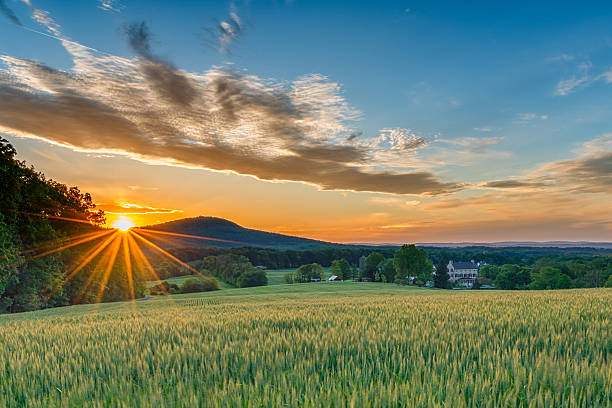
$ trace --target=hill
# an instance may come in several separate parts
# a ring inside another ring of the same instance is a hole
[[[161,246],[178,248],[183,247],[255,247],[277,249],[309,250],[343,246],[338,244],[258,230],[246,228],[223,218],[201,216],[199,217],[181,219],[164,223],[139,228],[135,230],[149,230],[177,234],[192,235],[201,237],[210,238],[210,240],[175,236],[177,235],[158,235],[167,239],[155,241]]]

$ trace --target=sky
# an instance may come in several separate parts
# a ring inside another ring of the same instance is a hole
[[[376,1],[164,1],[92,0],[78,1],[0,0],[0,135],[16,146],[18,157],[55,180],[91,193],[111,224],[122,218],[143,225],[202,215],[227,218],[243,226],[335,242],[366,243],[538,241],[612,241],[612,4],[606,2]]]

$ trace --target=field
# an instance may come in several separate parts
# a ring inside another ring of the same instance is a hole
[[[295,272],[296,268],[288,268],[284,269],[272,269],[265,271],[268,278],[268,284],[271,285],[285,284],[284,278],[285,274],[291,272]],[[330,277],[329,267],[324,267],[323,270],[325,271],[326,277]]]
[[[268,279],[268,285],[274,285],[285,284],[284,275],[289,272],[294,272],[296,268],[290,268],[286,269],[276,269],[266,270],[266,274]],[[191,275],[187,276],[174,277],[166,279],[167,283],[172,283],[181,286],[185,280],[190,278],[197,277],[197,275]],[[221,281],[219,281],[220,288],[230,288],[231,286]],[[151,281],[147,283],[149,287],[159,283],[161,281]],[[329,268],[323,268],[328,278],[330,275]]]
[[[598,289],[532,292],[468,291],[443,291],[403,287],[387,284],[345,282],[320,284],[282,285],[155,298],[147,301],[78,306],[0,317],[0,407],[114,407],[209,406],[213,407],[352,406],[510,407],[523,406],[552,407],[604,407],[612,405],[612,289]]]

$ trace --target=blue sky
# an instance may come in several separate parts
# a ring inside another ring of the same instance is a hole
[[[86,76],[75,64],[75,55],[60,41],[23,28],[32,29],[100,50],[90,58],[122,57],[123,68],[106,67],[98,81],[127,74],[140,63],[165,64],[188,78],[207,81],[197,75],[239,72],[244,86],[253,87],[246,74],[290,99],[297,80],[308,78],[300,92],[326,89],[307,108],[314,115],[298,150],[324,145],[351,155],[350,148],[366,153],[367,160],[345,162],[359,174],[327,183],[338,168],[318,177],[268,169],[264,162],[249,167],[213,165],[205,159],[184,158],[176,150],[169,157],[148,155],[147,146],[131,150],[101,137],[94,147],[76,136],[63,140],[29,123],[0,118],[0,129],[18,148],[21,155],[54,177],[98,191],[104,202],[113,204],[111,182],[76,174],[58,163],[58,159],[91,163],[96,150],[108,160],[154,174],[169,170],[168,165],[202,169],[198,177],[213,177],[206,183],[225,184],[228,176],[238,185],[251,182],[283,205],[289,205],[289,190],[305,188],[307,202],[320,202],[327,189],[341,197],[356,196],[349,205],[356,213],[338,225],[333,215],[319,223],[293,223],[289,215],[281,221],[268,214],[259,218],[243,216],[241,210],[222,215],[268,229],[346,241],[350,236],[318,232],[354,228],[353,240],[397,241],[406,239],[445,240],[442,227],[434,233],[418,220],[464,231],[447,237],[454,240],[553,239],[609,239],[612,221],[603,209],[610,201],[610,144],[612,128],[612,5],[605,2],[386,2],[253,1],[245,2],[80,1],[76,2],[4,0],[5,14],[0,23],[0,55],[39,62],[55,70]],[[251,142],[241,132],[270,117],[251,122],[245,117],[240,130],[213,129],[232,146],[258,144],[251,157],[270,159],[261,138]],[[546,219],[541,228],[533,225],[549,205],[569,197],[572,204],[592,209],[580,219],[556,207],[557,218]],[[126,26],[144,21],[151,55],[138,54],[129,44]],[[219,49],[218,36],[206,31],[232,19],[233,12],[241,33]],[[31,86],[27,77],[37,77],[30,67],[18,72],[5,61],[3,81],[10,86]],[[414,188],[402,188],[388,180],[358,181],[380,171],[407,175],[406,184],[420,174]],[[479,197],[486,208],[499,208],[498,217],[473,219],[474,209],[464,201]],[[182,207],[181,216],[215,212],[221,207],[189,206],[174,201],[163,206]],[[124,121],[126,101],[120,103],[71,90],[84,98],[122,112]],[[509,213],[525,219],[525,228],[504,235],[503,229]],[[125,198],[157,207],[159,198],[143,194]],[[537,206],[541,212],[523,212],[543,194],[557,199]],[[283,180],[308,186],[277,187],[261,180]],[[405,199],[431,207],[406,212]],[[59,31],[36,17],[35,11],[46,12]],[[526,198],[511,211],[504,207],[522,193]],[[29,92],[41,97],[50,89],[37,84]],[[452,213],[438,203],[459,199]],[[11,10],[23,26],[13,23],[5,10]],[[57,159],[37,155],[48,148]],[[372,221],[372,214],[384,214],[384,221]],[[557,223],[567,223],[567,230],[549,227]],[[60,87],[50,93],[55,96],[67,91]],[[399,199],[399,207],[382,203]],[[463,219],[461,226],[450,223],[451,219]],[[377,232],[366,226],[379,222]],[[370,208],[377,198],[381,208]],[[208,170],[231,172],[223,176]],[[318,111],[317,103],[330,104]],[[241,180],[246,174],[258,180]],[[283,134],[273,142],[283,144]],[[298,210],[293,219],[304,219]],[[500,180],[515,183],[509,188]],[[58,148],[47,142],[68,146]],[[155,140],[155,130],[147,135]]]

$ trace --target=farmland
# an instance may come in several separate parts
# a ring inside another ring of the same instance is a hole
[[[601,407],[612,405],[612,320],[612,289],[602,289],[526,292],[477,291],[438,291],[385,284],[344,282],[336,283],[282,285],[163,297],[145,301],[76,306],[0,317],[0,406],[95,406],[232,406],[466,406],[568,406]]]

